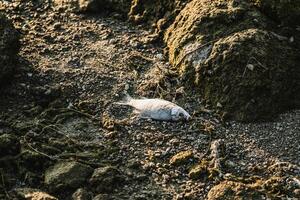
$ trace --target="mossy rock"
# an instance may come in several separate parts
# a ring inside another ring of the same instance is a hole
[[[11,134],[2,134],[4,135],[0,135],[0,157],[10,155],[17,155],[20,151],[20,144],[19,140],[13,135]]]
[[[293,26],[300,25],[300,1],[294,0],[279,0],[281,1],[275,0],[251,0],[252,2],[262,10],[262,12],[269,16],[276,21],[280,22],[284,25]]]
[[[282,37],[274,32],[277,26],[256,8],[245,1],[238,1],[234,0],[224,1],[194,0],[186,5],[166,32],[164,37],[169,54],[169,61],[178,72],[183,82],[191,92],[195,91],[201,93],[204,99],[215,108],[221,110],[224,115],[240,121],[249,121],[261,119],[269,119],[278,113],[290,108],[300,107],[299,101],[300,87],[300,70],[298,66],[300,61],[300,52],[297,46],[289,42],[287,37]]]
[[[0,81],[4,81],[4,79],[9,77],[15,69],[17,61],[17,55],[19,51],[20,46],[19,39],[19,34],[14,27],[11,21],[0,11]]]
[[[193,152],[190,150],[186,150],[188,151],[183,151],[178,153],[171,158],[170,160],[170,164],[173,165],[178,165],[186,163],[193,157]]]
[[[125,178],[121,172],[116,167],[110,166],[105,166],[107,167],[96,168],[92,176],[89,181],[90,183],[93,187],[96,192],[111,192],[118,186],[122,185],[125,180]]]
[[[75,189],[81,186],[87,181],[91,174],[92,174],[93,170],[92,168],[86,165],[73,161],[62,161],[57,163],[53,166],[48,169],[45,173],[45,178],[44,180],[45,184],[49,186],[50,190],[57,191],[57,190],[66,189]]]
[[[300,87],[299,83],[300,79],[300,71],[298,65],[300,58],[298,55],[300,52],[295,50],[284,41],[279,40],[269,32],[256,29],[248,29],[222,39],[214,44],[212,51],[205,64],[197,70],[195,80],[196,84],[203,86],[203,90],[204,98],[210,101],[212,105],[217,106],[221,104],[223,110],[236,119],[243,121],[262,119],[267,119],[277,113],[294,106],[300,106],[298,101],[299,97]]]

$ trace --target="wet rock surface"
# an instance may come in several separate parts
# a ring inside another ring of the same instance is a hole
[[[3,12],[0,11],[0,80],[1,82],[5,78],[9,79],[9,76],[11,76],[13,71],[15,70],[15,68],[17,61],[17,54],[19,50],[19,34],[14,27],[12,23],[6,16]]]
[[[300,112],[296,110],[280,115],[271,122],[251,123],[241,123],[234,121],[225,121],[218,110],[225,106],[220,101],[216,109],[209,102],[205,102],[197,91],[191,93],[188,86],[182,82],[178,69],[173,70],[161,45],[154,42],[152,32],[116,19],[101,15],[77,14],[53,6],[44,1],[0,1],[0,8],[12,20],[15,27],[22,33],[20,55],[20,66],[12,83],[0,90],[0,135],[18,139],[4,140],[6,145],[17,144],[20,148],[4,148],[7,153],[0,156],[0,199],[11,199],[15,188],[32,188],[36,191],[46,193],[58,199],[78,199],[82,198],[99,199],[205,199],[215,197],[242,197],[246,195],[260,194],[265,198],[278,199],[299,198],[299,136]],[[245,7],[251,12],[243,16],[244,10],[237,4],[237,10],[232,11],[236,21],[227,15],[226,5],[220,4],[216,12],[221,15],[216,19],[230,21],[225,25],[236,32],[227,34],[215,33],[221,37],[214,56],[218,57],[228,39],[233,42],[231,52],[237,52],[237,46],[247,45],[249,40],[258,45],[264,47],[265,43],[259,44],[262,39],[280,44],[275,38],[285,37],[281,44],[286,45],[286,35],[282,33],[271,34],[264,28],[273,25],[263,17],[259,17],[259,29],[254,19],[257,13],[251,11],[252,7]],[[193,115],[193,121],[174,123],[131,119],[129,108],[117,106],[113,103],[122,100],[124,90],[134,97],[157,97],[166,99],[180,105]],[[232,27],[227,25],[247,17],[250,28],[244,29],[241,24]],[[256,74],[257,63],[249,63],[245,77]],[[45,176],[54,170],[50,177],[62,177],[53,180],[54,192],[45,181]],[[192,150],[192,156],[178,156],[178,153]],[[211,36],[210,28],[214,28],[213,24],[200,30],[207,31],[206,35]],[[90,173],[86,178],[75,176],[74,170],[83,174]],[[289,44],[297,46],[299,40],[295,37]],[[171,159],[184,161],[175,165],[169,163]],[[209,44],[201,54],[210,53]],[[62,185],[69,186],[62,190],[58,188]],[[58,163],[66,163],[57,169]],[[297,33],[288,29],[288,33]],[[90,181],[94,171],[94,180]],[[283,55],[291,55],[286,51]],[[69,166],[67,163],[77,163]]]

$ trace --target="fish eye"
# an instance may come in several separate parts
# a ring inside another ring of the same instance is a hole
[[[183,118],[184,116],[184,114],[183,113],[179,113],[179,117]]]

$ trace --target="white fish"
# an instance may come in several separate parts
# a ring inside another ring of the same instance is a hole
[[[124,101],[115,103],[115,104],[122,105],[127,105],[132,107],[136,109],[135,110],[134,113],[138,114],[140,118],[149,118],[157,120],[166,121],[174,121],[185,120],[189,120],[191,117],[187,111],[186,111],[181,107],[171,102],[161,99],[153,98],[155,99],[149,99],[145,98],[141,99],[135,99],[131,98],[128,94],[126,94],[126,98]]]

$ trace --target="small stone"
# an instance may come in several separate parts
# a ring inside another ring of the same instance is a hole
[[[207,175],[208,175],[208,163],[209,165],[208,161],[204,160],[202,160],[201,163],[192,168],[189,173],[189,177],[192,179],[198,179],[203,177]]]
[[[13,191],[13,195],[16,196],[17,199],[22,199],[39,200],[58,200],[57,198],[46,193],[37,189],[29,188],[18,188]],[[15,199],[14,197],[13,199]]]
[[[251,71],[255,70],[254,69],[254,65],[252,64],[247,64],[246,67]]]
[[[60,28],[61,28],[61,23],[57,22],[54,24],[53,23],[53,28],[56,30]]]
[[[157,54],[156,57],[158,60],[162,61],[164,58],[163,54]]]
[[[292,192],[296,195],[295,196],[300,198],[300,189],[296,189]]]
[[[229,199],[263,199],[263,194],[259,191],[252,187],[247,185],[240,182],[226,181],[224,181],[218,184],[213,187],[212,187],[208,193],[207,198],[209,200]]]
[[[74,200],[90,200],[91,198],[91,193],[90,193],[83,188],[80,188],[78,189],[73,193],[72,198]]]
[[[107,194],[99,194],[95,196],[92,200],[109,200],[114,198],[111,198],[111,196]]]
[[[186,151],[184,151],[180,152],[173,156],[170,160],[170,164],[174,165],[178,165],[184,163],[186,163],[189,159],[193,157],[193,152],[190,150]]]

